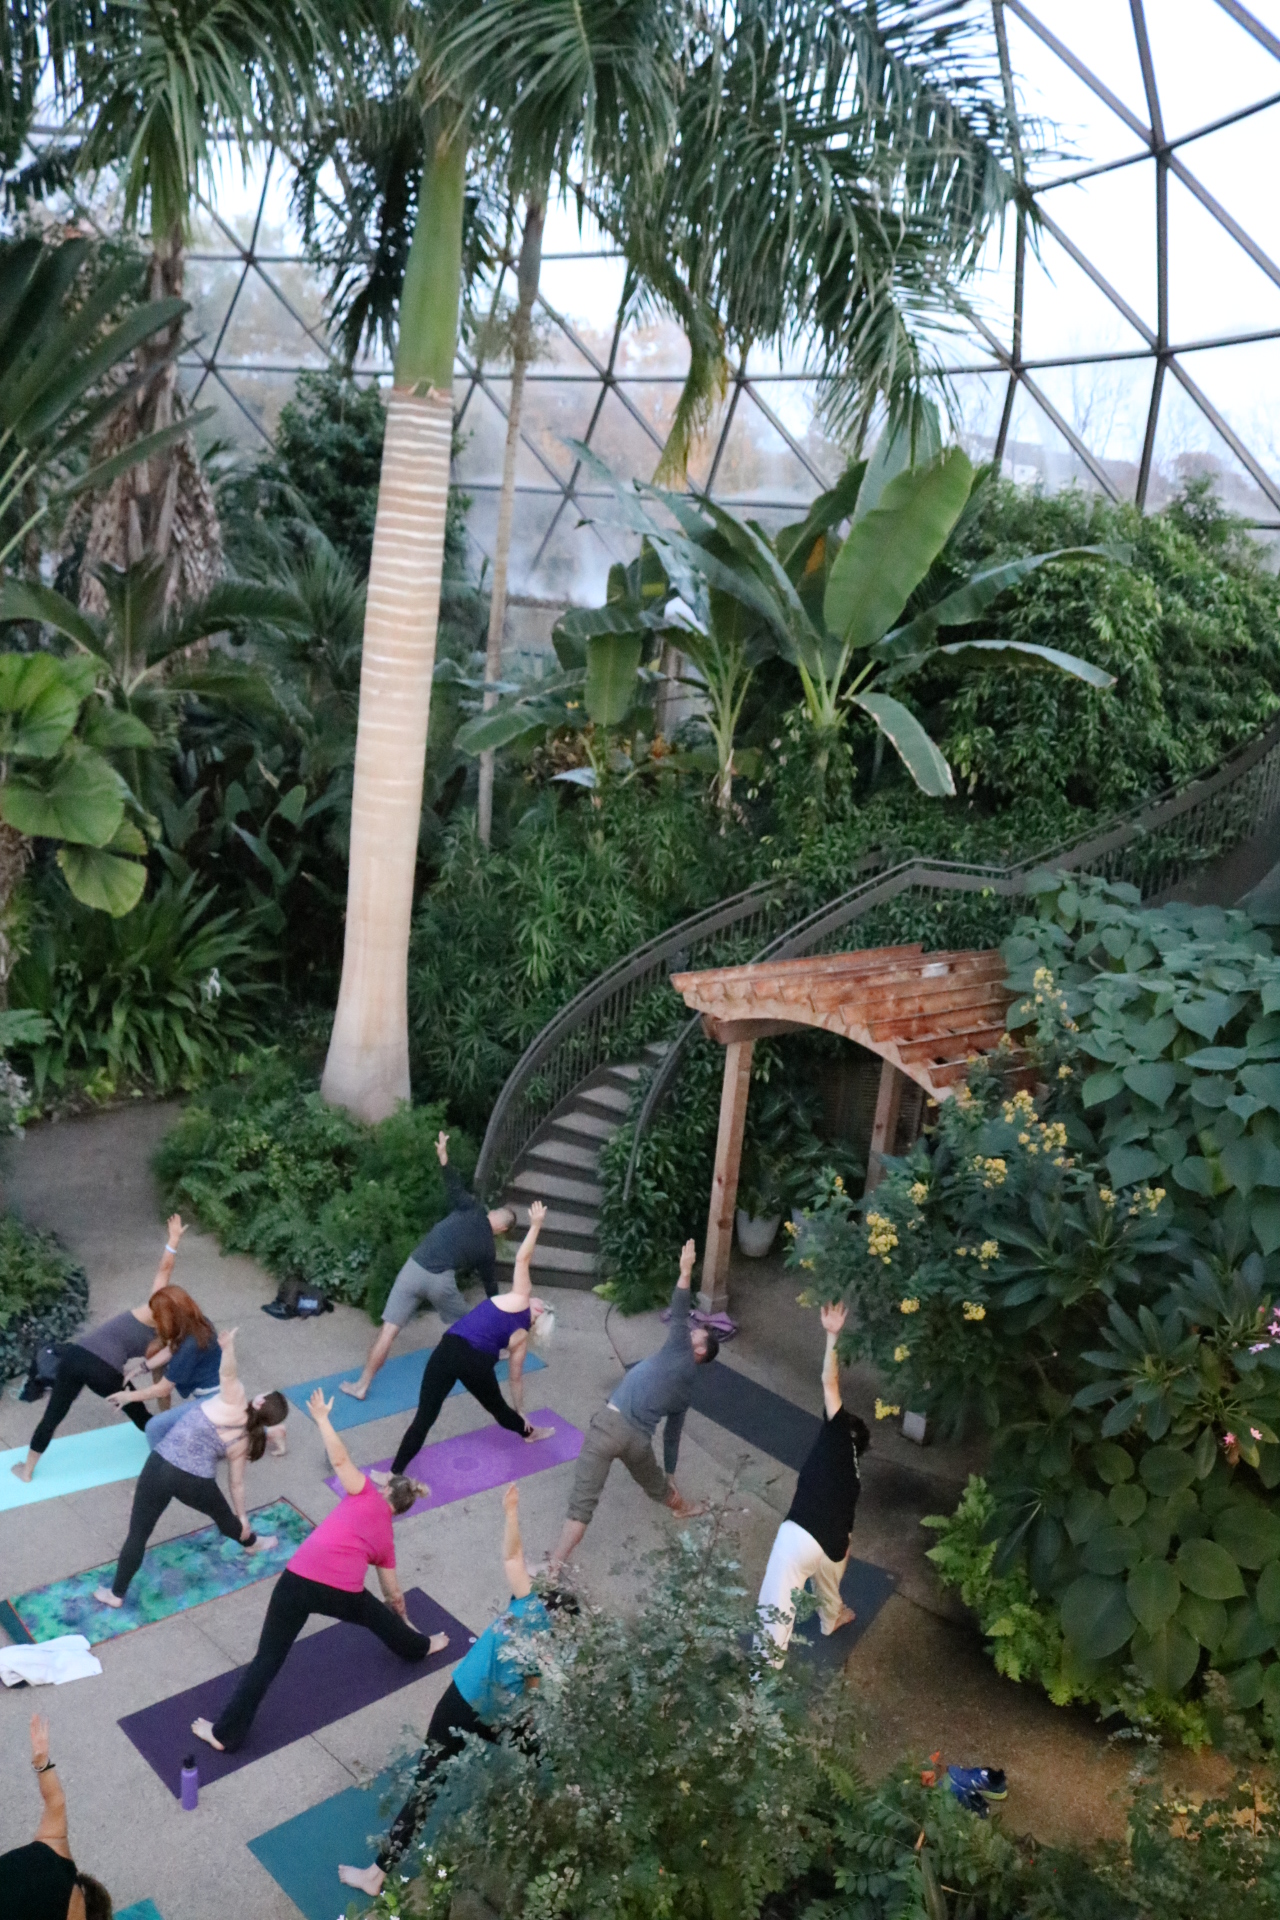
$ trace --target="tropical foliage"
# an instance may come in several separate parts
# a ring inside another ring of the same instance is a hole
[[[68,1338],[80,1327],[88,1307],[88,1280],[82,1268],[69,1257],[53,1234],[30,1229],[11,1213],[0,1214],[0,1383],[28,1372],[34,1346]]]
[[[857,1209],[835,1189],[807,1218],[794,1255],[820,1297],[849,1296],[858,1311],[850,1348],[877,1361],[889,1382],[880,1410],[923,1409],[946,1431],[977,1423],[992,1431],[990,1534],[995,1575],[1022,1568],[1026,1590],[997,1617],[1025,1622],[1041,1650],[1026,1662],[1059,1698],[1084,1697],[1167,1720],[1193,1740],[1212,1730],[1206,1673],[1222,1674],[1226,1702],[1280,1732],[1280,1510],[1280,1349],[1272,1177],[1280,1184],[1269,1056],[1280,997],[1280,958],[1246,915],[1186,907],[1142,912],[1131,889],[1045,878],[1039,917],[1022,921],[1004,947],[1016,990],[1010,1031],[1027,1037],[1039,1089],[976,1071],[910,1158]]]

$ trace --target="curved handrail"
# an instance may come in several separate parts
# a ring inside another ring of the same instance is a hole
[[[1123,878],[1124,854],[1137,846],[1150,846],[1154,836],[1185,818],[1191,831],[1221,815],[1247,807],[1251,834],[1280,812],[1280,721],[1276,722],[1215,773],[1203,775],[1074,842],[1058,845],[1006,867],[998,868],[912,857],[860,883],[845,894],[805,916],[754,954],[752,963],[803,956],[815,952],[822,942],[874,908],[915,888],[1014,895],[1025,892],[1030,876],[1046,869],[1100,873],[1109,879]],[[681,1029],[651,1079],[635,1121],[623,1188],[623,1198],[628,1200],[641,1142],[651,1120],[673,1083],[687,1047],[703,1022],[696,1013]],[[1144,899],[1165,892],[1196,864],[1184,847],[1182,860],[1166,861],[1145,875]]]

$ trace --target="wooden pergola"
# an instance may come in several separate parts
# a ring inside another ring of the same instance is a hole
[[[672,984],[692,1010],[701,1013],[706,1034],[726,1047],[714,1175],[707,1227],[700,1303],[706,1311],[724,1311],[754,1041],[807,1027],[840,1034],[883,1060],[868,1162],[868,1190],[880,1179],[882,1157],[893,1150],[904,1081],[915,1081],[934,1102],[943,1100],[963,1081],[974,1058],[995,1049],[1004,1037],[1011,995],[1004,985],[1007,966],[998,949],[925,953],[918,944],[672,975]]]

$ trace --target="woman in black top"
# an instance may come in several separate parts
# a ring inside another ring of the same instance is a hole
[[[870,1442],[866,1424],[842,1406],[836,1343],[846,1319],[846,1307],[834,1304],[820,1309],[826,1342],[822,1374],[824,1423],[800,1472],[790,1509],[777,1533],[758,1599],[762,1623],[775,1644],[777,1659],[786,1652],[794,1626],[797,1591],[813,1578],[822,1633],[827,1636],[855,1619],[854,1612],[842,1601],[840,1587],[850,1551],[852,1530],[860,1486],[858,1459]]]
[[[111,1897],[98,1881],[77,1870],[69,1848],[66,1803],[55,1765],[48,1755],[48,1721],[43,1714],[33,1713],[30,1722],[31,1757],[43,1803],[42,1817],[33,1842],[0,1855],[0,1920],[112,1920]]]

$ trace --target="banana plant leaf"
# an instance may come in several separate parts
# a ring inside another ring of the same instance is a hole
[[[608,728],[621,725],[635,701],[644,637],[632,629],[619,632],[597,632],[586,641],[587,659],[584,686],[584,701],[587,713],[595,724]]]
[[[978,639],[947,644],[938,649],[941,654],[952,655],[968,651],[1015,652],[1042,660],[1065,673],[1099,689],[1108,689],[1115,685],[1115,677],[1103,669],[1077,656],[1043,645],[1003,639]]]
[[[827,628],[851,651],[869,648],[887,633],[941,551],[968,498],[973,470],[964,452],[954,447],[927,467],[905,470],[887,483],[879,504],[854,525],[835,559],[827,585],[824,612]]]
[[[956,789],[949,765],[925,729],[905,705],[891,696],[878,693],[856,695],[850,703],[867,713],[894,747],[907,770],[923,792],[932,797],[954,797]]]
[[[939,629],[945,626],[968,625],[979,619],[996,598],[1048,563],[1062,561],[1117,561],[1120,557],[1117,551],[1100,545],[1059,549],[1007,561],[974,573],[962,586],[925,609],[911,621],[888,632],[872,649],[874,656],[893,662],[929,651]]]
[[[937,407],[927,400],[921,406],[913,435],[912,422],[898,422],[881,434],[866,465],[865,475],[852,511],[852,518],[855,523],[879,505],[888,483],[911,467],[924,468],[938,456],[942,447],[941,425]]]

